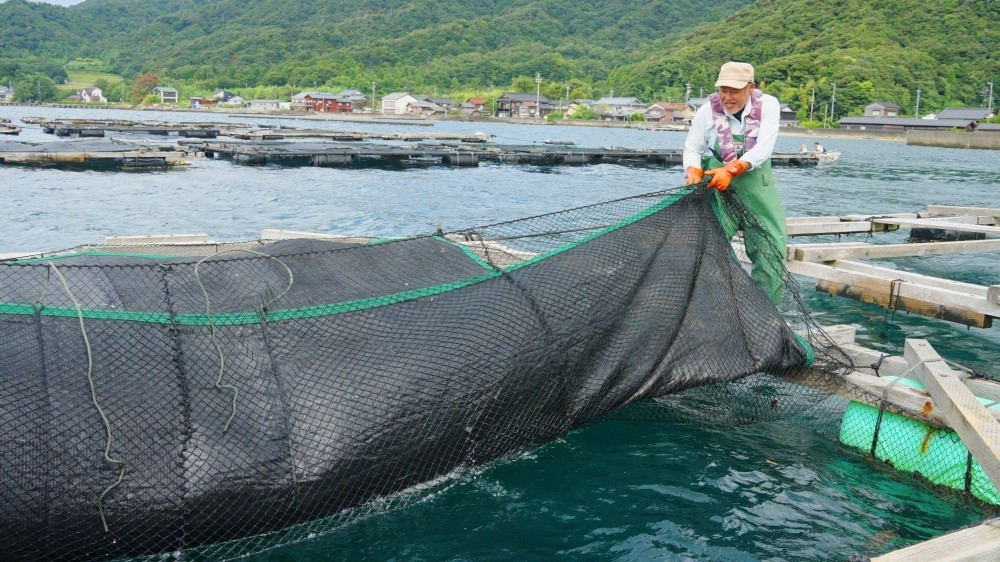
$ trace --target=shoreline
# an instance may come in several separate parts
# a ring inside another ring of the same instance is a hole
[[[431,126],[436,122],[500,123],[505,124],[544,126],[559,125],[577,127],[623,128],[668,132],[686,132],[689,127],[651,123],[639,123],[612,121],[582,120],[560,120],[556,122],[533,119],[490,117],[441,116],[437,117],[420,117],[359,113],[303,113],[280,110],[255,111],[238,108],[135,107],[127,105],[102,105],[3,103],[0,107],[27,107],[73,109],[98,109],[213,114],[223,114],[234,117],[246,116],[301,120],[356,122],[378,124],[395,124],[417,126]],[[860,139],[869,140],[906,141],[906,131],[880,131],[827,128],[823,129],[808,129],[800,127],[782,127],[779,131],[780,136]]]

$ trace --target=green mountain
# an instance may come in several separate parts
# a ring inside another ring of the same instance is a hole
[[[815,119],[822,119],[823,104],[830,102],[836,84],[834,107],[837,116],[862,115],[864,105],[874,100],[891,101],[903,107],[904,114],[913,115],[917,88],[921,90],[921,115],[951,105],[986,106],[989,84],[1000,76],[1000,1],[991,0],[759,0],[720,23],[700,26],[681,38],[664,54],[614,68],[607,81],[610,87],[648,97],[668,88],[690,83],[709,92],[719,64],[727,60],[745,60],[755,64],[758,82],[770,93],[799,110],[800,118],[807,118],[812,105]]]
[[[375,80],[388,89],[407,88],[413,90],[506,87],[514,77],[543,74],[547,82],[576,80],[582,84],[597,85],[619,63],[639,61],[695,25],[720,19],[753,0],[719,0],[707,9],[694,0],[574,2],[567,0],[440,0],[433,2],[407,0],[219,0],[214,2],[107,0],[90,0],[65,9],[13,0],[0,5],[0,37],[23,33],[7,25],[8,15],[17,14],[17,26],[36,41],[20,41],[16,47],[35,55],[96,58],[105,62],[105,70],[131,78],[145,71],[197,87],[232,87],[246,85],[317,85],[361,87]],[[37,48],[54,21],[81,39],[76,46],[48,44]]]
[[[988,0],[720,0],[710,4],[688,0],[573,2],[566,0],[499,0],[418,2],[414,0],[236,0],[88,0],[69,8],[12,0],[0,4],[0,84],[36,72],[60,82],[59,69],[72,59],[98,60],[99,70],[120,74],[128,80],[149,72],[193,95],[222,87],[368,88],[375,81],[380,92],[403,89],[418,92],[462,93],[514,87],[533,91],[536,72],[543,77],[542,93],[557,98],[571,88],[571,96],[634,95],[646,100],[682,100],[688,83],[694,96],[711,91],[720,62],[742,59],[756,64],[759,84],[807,117],[811,106],[819,120],[836,84],[836,115],[859,114],[866,103],[879,99],[895,102],[911,113],[917,88],[921,90],[922,114],[949,105],[985,105],[984,89],[1000,75],[1000,1]]]

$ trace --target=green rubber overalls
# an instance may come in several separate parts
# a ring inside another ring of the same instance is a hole
[[[787,230],[785,218],[777,192],[770,158],[759,166],[733,178],[729,188],[757,218],[762,228],[748,228],[740,219],[727,212],[718,192],[713,200],[713,207],[727,237],[731,238],[739,230],[743,230],[745,247],[749,258],[753,264],[751,276],[776,306],[780,304],[783,295],[787,275],[784,264],[787,254]],[[703,158],[702,166],[705,171],[725,165],[710,152]],[[734,141],[742,143],[743,135],[733,135]],[[717,140],[715,148],[716,152],[721,152]]]

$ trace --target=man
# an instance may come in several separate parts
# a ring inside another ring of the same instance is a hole
[[[826,152],[825,148],[817,141],[815,142],[814,143],[814,153],[818,155],[818,154],[822,154]]]
[[[787,232],[784,214],[779,200],[771,167],[771,156],[778,134],[780,107],[777,99],[755,89],[753,65],[741,62],[726,62],[721,68],[716,85],[718,89],[696,113],[686,139],[683,157],[687,185],[700,184],[706,175],[711,178],[707,186],[721,192],[730,189],[756,217],[759,227],[750,229],[741,217],[732,216],[716,196],[715,207],[725,233],[730,238],[741,228],[744,233],[744,241],[748,256],[753,264],[752,277],[774,303],[779,304],[784,291],[786,277],[784,262],[787,252]]]

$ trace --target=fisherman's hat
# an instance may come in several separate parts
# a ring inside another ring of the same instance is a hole
[[[722,66],[717,80],[715,84],[716,87],[727,87],[739,89],[743,88],[749,83],[754,82],[754,69],[752,65],[748,63],[738,62],[727,62]]]

